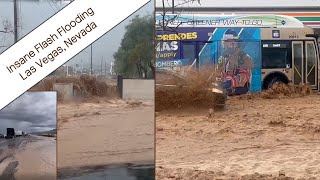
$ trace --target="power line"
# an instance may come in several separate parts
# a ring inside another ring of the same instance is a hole
[[[48,14],[44,11],[43,6],[42,8],[39,4],[39,2],[35,2],[34,0],[34,3],[38,6],[41,11],[43,15],[47,16]]]
[[[60,6],[58,6],[56,1],[53,1],[54,6],[58,9],[57,10],[58,12],[60,8],[58,7]]]
[[[52,6],[48,0],[45,1],[50,5],[51,9],[55,12],[55,10]]]
[[[53,11],[56,12],[56,11],[52,5],[49,0],[46,0],[50,6]]]
[[[0,33],[12,33],[14,31],[4,31],[0,30]]]

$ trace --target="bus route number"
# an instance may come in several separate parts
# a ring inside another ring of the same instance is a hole
[[[295,33],[291,33],[293,34],[289,35],[289,38],[294,39],[295,38],[299,38],[299,36]]]

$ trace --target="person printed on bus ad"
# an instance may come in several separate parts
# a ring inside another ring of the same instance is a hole
[[[223,75],[223,80],[232,79],[231,88],[234,92],[238,88],[245,88],[236,94],[243,94],[248,92],[250,87],[251,76],[251,72],[254,66],[252,58],[245,52],[240,48],[241,43],[240,38],[237,32],[232,29],[228,29],[224,34],[222,41],[222,46],[223,50],[222,55],[218,60],[219,65],[221,69],[222,77]]]

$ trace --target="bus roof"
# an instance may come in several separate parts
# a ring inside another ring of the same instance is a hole
[[[242,14],[233,15],[217,14],[165,14],[164,18],[162,14],[156,14],[156,27],[162,27],[163,22],[163,17],[164,19],[167,27],[244,27],[267,28],[301,28],[305,27],[303,23],[297,19],[291,16],[282,15],[266,14],[259,14],[255,15],[251,14],[250,15]]]

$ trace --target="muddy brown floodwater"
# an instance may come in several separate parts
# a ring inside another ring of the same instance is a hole
[[[227,103],[227,108],[223,111],[215,112],[211,118],[207,117],[208,113],[208,109],[190,109],[163,111],[157,113],[156,122],[156,175],[157,179],[258,179],[274,179],[275,177],[284,176],[288,179],[295,178],[316,179],[320,179],[320,95],[316,94],[299,98],[263,99],[256,98],[250,99],[239,99],[239,97],[233,97]]]
[[[154,105],[153,101],[142,101],[106,100],[102,100],[98,103],[68,103],[58,104],[58,165],[58,177],[63,178],[69,177],[70,175],[80,171],[80,169],[94,169],[94,167],[102,167],[110,165],[132,164],[139,165],[154,165]]]
[[[0,139],[0,179],[11,180],[38,180],[42,179],[51,180],[56,180],[56,142],[54,138],[44,137],[31,135],[24,137],[17,137],[13,139]]]

